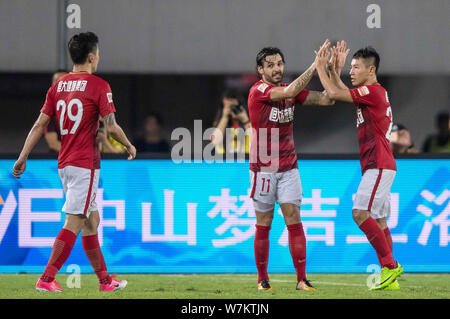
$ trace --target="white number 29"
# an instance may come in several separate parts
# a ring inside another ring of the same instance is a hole
[[[70,131],[70,134],[74,134],[79,126],[81,122],[83,113],[83,106],[82,102],[78,99],[72,99],[67,106],[64,100],[59,100],[56,105],[57,111],[61,108],[61,112],[59,120],[60,129],[61,135],[65,135],[69,133],[68,130],[63,128],[64,119],[67,107],[67,112],[68,117],[71,121],[75,122]],[[77,112],[75,116],[73,113],[72,108],[75,104],[77,107]]]
[[[390,106],[387,108],[386,115],[389,119],[390,117],[390,124],[388,129],[386,133],[386,137],[389,142],[390,140],[390,136],[393,124],[393,119],[391,107]]]

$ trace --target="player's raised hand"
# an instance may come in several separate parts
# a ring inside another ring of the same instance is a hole
[[[340,43],[338,40],[336,47],[336,51],[337,57],[335,67],[338,70],[342,70],[343,66],[344,68],[346,58],[350,50],[347,46],[346,42],[343,39]]]
[[[330,59],[327,64],[327,69],[331,72],[335,71],[336,69],[336,65],[337,55],[336,46],[333,46],[331,49],[331,55]]]
[[[19,158],[16,162],[13,167],[13,176],[17,178],[20,178],[20,175],[25,171],[26,167],[26,160],[24,159]]]
[[[318,51],[314,51],[316,55],[316,61],[315,59],[316,67],[324,67],[326,66],[328,62],[328,58],[330,53],[328,49],[330,45],[330,42],[327,38],[325,41],[319,49]]]
[[[134,159],[136,156],[136,149],[131,143],[130,146],[126,147],[126,149],[129,155],[127,159],[130,160]]]

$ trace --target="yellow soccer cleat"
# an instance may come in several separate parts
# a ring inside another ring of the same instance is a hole
[[[310,291],[314,291],[316,288],[315,289],[305,277],[304,279],[298,282],[296,288],[296,290],[303,290]]]
[[[383,290],[387,291],[396,290],[400,290],[400,286],[398,280],[394,280],[391,284],[384,288]]]
[[[266,279],[262,280],[262,281],[258,283],[258,290],[273,290],[273,289],[270,284],[269,279]]]
[[[397,267],[393,269],[390,269],[386,267],[383,267],[381,273],[379,281],[380,282],[373,287],[368,290],[374,291],[372,290],[380,290],[385,288],[391,284],[402,272],[403,274],[403,267],[399,264],[401,263],[397,263]]]

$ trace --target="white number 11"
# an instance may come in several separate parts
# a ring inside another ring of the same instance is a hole
[[[83,111],[83,106],[82,102],[78,99],[71,99],[67,107],[67,113],[68,117],[70,120],[75,122],[75,123],[70,131],[70,134],[74,134],[79,126],[82,119]],[[59,100],[56,105],[57,110],[58,112],[60,108],[62,108],[59,121],[61,135],[65,135],[69,133],[68,130],[63,128],[64,121],[64,117],[66,112],[66,104],[64,100]],[[72,105],[76,105],[78,110],[77,111],[76,115],[75,116],[72,112]]]

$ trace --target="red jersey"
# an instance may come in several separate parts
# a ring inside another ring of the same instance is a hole
[[[55,116],[58,121],[61,138],[61,148],[58,159],[58,168],[62,168],[69,165],[79,167],[91,169],[96,169],[100,168],[100,154],[96,141],[96,137],[99,126],[99,114],[103,117],[115,111],[110,87],[108,83],[100,78],[86,72],[81,73],[70,73],[62,77],[48,89],[46,100],[41,112],[51,117]]]
[[[293,132],[294,110],[295,104],[302,104],[306,99],[310,90],[303,89],[295,98],[275,101],[270,100],[270,92],[274,86],[260,80],[253,85],[250,90],[248,100],[249,115],[253,131],[252,140],[250,151],[250,170],[257,172],[261,170],[261,167],[270,166],[274,163],[263,157],[272,155],[272,150],[278,147],[278,165],[277,172],[283,172],[297,167],[297,154],[295,148],[293,136]],[[271,140],[271,133],[274,128],[279,130],[278,144]],[[263,134],[261,129],[267,129],[267,133]],[[264,147],[267,140],[267,151]],[[280,85],[287,86],[287,82]]]
[[[392,124],[392,112],[387,92],[378,82],[374,84],[362,86],[349,90],[356,108],[358,135],[361,168],[363,173],[368,169],[375,168],[383,168],[392,170],[396,170],[396,163],[389,143]]]

